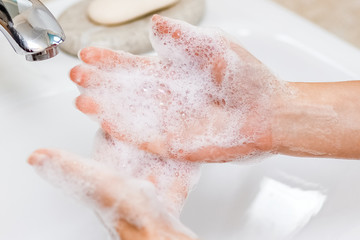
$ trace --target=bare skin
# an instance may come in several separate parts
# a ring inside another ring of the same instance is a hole
[[[275,107],[272,126],[273,152],[282,154],[305,157],[323,157],[353,159],[360,159],[360,117],[360,81],[349,81],[345,82],[319,83],[291,83],[290,85],[294,92],[294,95],[286,100],[279,98]]]

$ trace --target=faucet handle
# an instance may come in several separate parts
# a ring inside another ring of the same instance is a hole
[[[58,45],[62,43],[65,39],[65,35],[61,27],[54,16],[51,13],[39,0],[0,0],[0,29],[6,37],[16,52],[25,56],[28,61],[37,61],[51,58],[57,55],[58,51]]]

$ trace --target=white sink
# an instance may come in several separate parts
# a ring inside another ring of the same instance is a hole
[[[60,148],[86,156],[90,155],[92,140],[98,126],[73,107],[73,100],[79,93],[68,77],[69,70],[78,63],[77,59],[62,53],[54,59],[36,63],[26,62],[24,57],[16,55],[2,35],[0,41],[1,62],[0,71],[0,240],[77,240],[81,239],[94,240],[107,239],[106,232],[91,211],[42,180],[25,161],[28,155],[34,150],[41,147]],[[243,165],[237,164],[205,165],[200,183],[189,198],[182,215],[183,222],[197,233],[202,240],[273,239],[360,239],[360,161],[355,161],[274,156],[259,163]],[[280,77],[289,81],[335,81],[360,79],[360,51],[308,22],[266,0],[208,0],[207,13],[202,25],[219,27],[236,36],[247,49],[264,62]],[[46,1],[50,8],[56,16],[73,1],[69,0]]]

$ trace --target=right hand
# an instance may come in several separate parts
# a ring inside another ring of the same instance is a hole
[[[107,133],[120,140],[135,144],[141,149],[167,157],[192,161],[223,162],[272,151],[271,115],[272,101],[282,90],[282,84],[261,62],[224,34],[215,30],[204,30],[181,22],[158,16],[152,18],[152,44],[159,56],[155,57],[144,57],[92,47],[84,49],[80,52],[80,57],[84,63],[71,70],[71,79],[81,87],[82,94],[77,100],[77,107],[85,113],[96,116]]]

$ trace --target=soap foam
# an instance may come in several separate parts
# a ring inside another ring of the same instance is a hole
[[[173,229],[193,237],[193,233],[181,224],[176,216],[168,213],[168,211],[158,199],[154,185],[147,181],[119,174],[119,170],[110,168],[105,164],[89,159],[83,158],[73,154],[58,150],[46,150],[48,154],[34,153],[31,158],[41,159],[41,163],[34,166],[38,174],[57,187],[85,203],[97,212],[102,221],[109,230],[112,235],[112,239],[119,239],[115,229],[119,220],[124,220],[140,228],[146,226],[153,226],[155,221],[162,221],[162,224],[168,224]]]
[[[199,174],[199,164],[174,160],[170,159],[165,159],[153,154],[142,151],[131,145],[118,141],[107,134],[99,131],[95,140],[94,159],[104,165],[116,171],[121,176],[132,177],[149,181],[153,183],[156,187],[156,194],[160,201],[164,203],[167,209],[175,216],[179,216],[185,200],[189,192],[198,180]]]
[[[271,96],[274,89],[279,85],[277,80],[265,66],[236,44],[224,36],[224,32],[214,29],[200,29],[179,21],[161,18],[154,21],[152,26],[151,43],[160,57],[148,57],[148,64],[122,64],[111,70],[105,68],[99,69],[101,78],[97,80],[95,85],[81,90],[83,94],[93,97],[100,105],[102,110],[98,117],[100,122],[106,121],[111,123],[114,128],[125,135],[130,137],[131,142],[139,144],[146,142],[153,142],[160,139],[166,143],[171,156],[180,157],[207,146],[217,146],[227,148],[255,142],[269,127]],[[249,116],[257,116],[257,126],[249,125]],[[245,128],[252,127],[257,131],[243,133]],[[136,59],[131,54],[118,53],[131,59]]]

